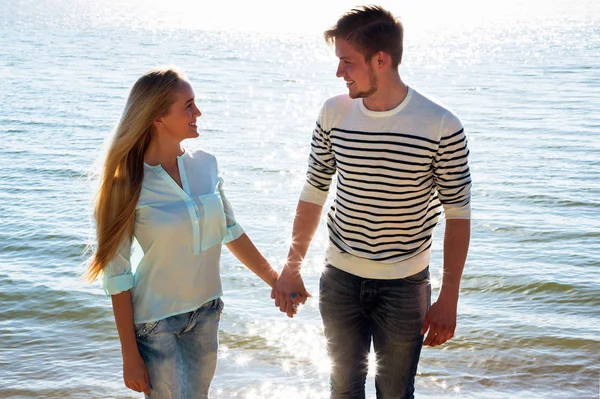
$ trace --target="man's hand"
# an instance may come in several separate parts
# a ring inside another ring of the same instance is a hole
[[[305,288],[299,269],[294,269],[286,265],[285,265],[275,284],[274,288],[272,289],[271,298],[275,300],[275,306],[280,308],[281,312],[286,313],[291,319],[296,312],[296,309],[299,304],[304,304],[307,298],[311,296]]]
[[[437,300],[430,308],[425,318],[421,331],[422,336],[429,331],[423,344],[432,347],[443,344],[454,336],[456,325],[457,309],[460,287],[460,282],[468,251],[470,238],[470,219],[448,219],[446,223],[446,227],[444,239],[444,262],[443,277],[439,295]]]
[[[137,392],[143,392],[148,395],[150,395],[150,384],[146,366],[141,356],[137,352],[123,356],[123,376],[126,387]]]
[[[422,336],[428,331],[427,337],[422,345],[435,347],[444,343],[454,336],[456,326],[458,297],[454,298],[440,295],[437,301],[432,305],[427,313],[421,331]]]

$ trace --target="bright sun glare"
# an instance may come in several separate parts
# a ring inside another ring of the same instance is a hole
[[[451,2],[444,0],[389,0],[371,1],[331,0],[308,0],[293,2],[285,2],[274,0],[257,0],[250,2],[243,2],[239,0],[225,0],[206,2],[187,0],[108,0],[102,3],[104,12],[109,8],[121,15],[128,15],[144,26],[158,28],[269,32],[292,32],[318,34],[334,23],[341,14],[360,4],[378,4],[388,9],[401,18],[406,27],[412,31],[430,31],[439,32],[451,30],[464,30],[491,23],[563,17],[567,14],[600,14],[600,8],[590,0],[528,0],[481,1],[471,0],[456,0]]]

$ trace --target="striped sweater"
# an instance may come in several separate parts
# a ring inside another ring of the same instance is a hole
[[[390,279],[407,277],[424,269],[429,264],[433,230],[443,211],[446,219],[469,219],[471,182],[468,157],[467,139],[459,119],[450,111],[410,87],[406,98],[400,105],[390,111],[376,112],[368,110],[360,99],[351,99],[346,95],[336,96],[326,101],[322,108],[313,133],[306,182],[299,199],[324,206],[333,177],[338,172],[335,201],[328,214],[329,244],[326,255],[328,263],[347,272],[366,278]]]

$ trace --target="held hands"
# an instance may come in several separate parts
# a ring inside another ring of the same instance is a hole
[[[286,264],[278,278],[271,293],[271,298],[275,300],[275,306],[279,308],[281,312],[286,313],[288,317],[292,318],[297,311],[298,306],[305,303],[307,298],[311,296],[305,287],[301,276],[299,268],[293,268]]]
[[[137,392],[143,392],[148,395],[150,395],[150,384],[146,366],[141,356],[137,353],[132,353],[127,355],[123,354],[123,376],[126,387]]]
[[[455,298],[452,296],[446,296],[441,292],[437,300],[430,308],[426,315],[421,331],[421,336],[428,332],[427,336],[422,345],[434,347],[443,344],[454,336],[456,326],[458,295],[457,293]]]

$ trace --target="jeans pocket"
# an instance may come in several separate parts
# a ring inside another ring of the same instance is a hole
[[[224,303],[221,298],[218,298],[218,312],[220,316],[222,312],[224,307]]]
[[[403,278],[404,281],[410,284],[418,285],[428,283],[430,279],[430,276],[429,267],[426,267],[426,268],[419,272],[413,275]]]
[[[224,306],[224,303],[220,297],[213,300],[209,301],[205,303],[196,310],[196,312],[204,311],[213,312],[217,312],[215,313],[221,314],[222,311]]]
[[[144,338],[151,334],[157,327],[162,320],[157,320],[159,321],[154,321],[150,322],[135,324],[136,337],[140,338]]]

